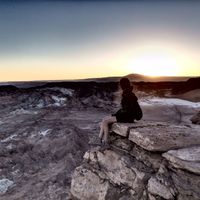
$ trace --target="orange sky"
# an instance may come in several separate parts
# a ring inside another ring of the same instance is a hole
[[[200,42],[199,38],[200,32],[200,2],[192,1],[175,2],[155,1],[120,1],[100,2],[96,1],[92,2],[56,2],[50,1],[45,3],[32,1],[17,3],[13,6],[12,2],[0,2],[0,24],[1,28],[0,37],[0,81],[46,80],[75,79],[94,77],[117,76],[122,76],[132,73],[136,73],[154,76],[200,76]]]

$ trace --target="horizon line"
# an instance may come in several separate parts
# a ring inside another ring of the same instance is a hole
[[[113,78],[119,78],[121,77],[132,76],[130,75],[135,76],[133,75],[137,76],[146,77],[151,79],[166,78],[191,78],[200,77],[200,75],[192,75],[176,76],[178,75],[171,76],[173,75],[169,76],[153,76],[141,74],[133,73],[131,74],[130,74],[119,76],[111,76],[95,77],[82,78],[68,79],[51,79],[35,80],[12,80],[4,81],[0,81],[0,83],[13,83],[30,82],[52,82],[56,81],[54,82],[61,81],[79,81],[92,79],[96,79]]]

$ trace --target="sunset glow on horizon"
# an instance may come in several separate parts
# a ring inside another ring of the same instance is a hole
[[[53,80],[78,79],[119,76],[123,76],[129,74],[140,74],[150,76],[200,76],[200,42],[199,38],[200,32],[200,2],[193,1],[174,1],[166,2],[161,0],[141,1],[112,1],[108,2],[92,1],[47,1],[40,2],[28,1],[14,1],[0,2],[0,82],[6,81]]]

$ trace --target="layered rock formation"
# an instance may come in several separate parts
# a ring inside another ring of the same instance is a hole
[[[110,135],[111,145],[110,149],[104,149],[100,147],[95,147],[85,153],[83,162],[81,166],[77,167],[72,177],[71,188],[72,199],[89,200],[162,200],[200,200],[200,130],[198,126],[170,125],[172,124],[153,122],[138,122],[140,123],[127,124],[117,123],[112,126]]]
[[[5,102],[7,105],[6,113],[12,110],[21,109],[37,109],[53,107],[59,107],[63,106],[68,108],[75,107],[82,109],[89,108],[87,107],[100,108],[106,110],[113,106],[113,97],[114,93],[118,88],[117,83],[112,83],[78,82],[60,82],[56,83],[52,82],[53,83],[47,83],[41,86],[30,87],[24,88],[20,88],[13,86],[0,86],[0,100],[4,103],[0,103],[0,109],[5,111]],[[26,87],[26,84],[23,86]]]

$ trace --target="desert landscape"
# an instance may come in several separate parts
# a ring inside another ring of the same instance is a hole
[[[47,82],[29,82],[4,84],[0,86],[0,107],[1,111],[0,124],[0,199],[5,200],[37,199],[38,200],[50,199],[54,200],[71,199],[70,191],[72,175],[76,167],[80,165],[83,159],[84,153],[90,149],[100,145],[98,142],[99,123],[104,116],[112,114],[119,108],[121,91],[118,84],[119,77],[109,80],[109,77],[102,80],[98,79],[94,80]],[[191,118],[200,111],[200,78],[192,78],[190,79],[174,81],[147,82],[141,81],[133,82],[134,90],[139,99],[139,102],[143,110],[144,116],[142,120],[144,124],[150,122],[154,123],[165,122],[175,125],[191,126],[198,126],[192,124]],[[135,75],[127,75],[133,81]],[[193,122],[199,123],[199,118]]]
[[[50,0],[0,0],[0,188],[0,200],[200,200],[200,47],[199,43],[200,27],[200,1],[190,0]]]

